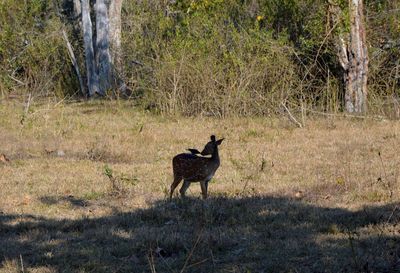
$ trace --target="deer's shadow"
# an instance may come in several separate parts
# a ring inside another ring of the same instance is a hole
[[[159,200],[146,209],[140,209],[127,213],[117,213],[110,216],[75,220],[55,219],[30,215],[16,215],[0,214],[0,262],[4,265],[11,261],[23,261],[26,268],[49,267],[59,272],[93,271],[98,272],[146,272],[155,270],[159,272],[174,272],[183,270],[187,272],[352,272],[360,271],[372,272],[396,272],[400,267],[400,255],[398,231],[393,230],[400,219],[396,204],[368,207],[354,212],[343,209],[320,207],[298,200],[289,198],[265,196],[237,198],[214,196],[205,201],[191,198],[176,199],[171,202]]]

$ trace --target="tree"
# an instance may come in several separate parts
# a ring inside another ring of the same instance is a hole
[[[109,17],[108,8],[106,4],[106,0],[97,0],[95,5],[96,23],[96,58],[97,70],[99,82],[99,91],[101,95],[104,95],[108,89],[110,89],[112,85],[111,82],[112,79],[111,60],[109,49],[110,41]]]
[[[368,51],[366,43],[366,35],[363,8],[363,0],[350,0],[350,32],[349,55],[348,79],[347,79],[345,100],[346,104],[346,110],[349,112],[355,112],[357,113],[366,112],[367,108],[367,88],[368,66]]]
[[[73,11],[75,14],[75,18],[81,18],[81,26],[83,37],[87,83],[88,96],[90,97],[96,94],[105,95],[108,90],[115,88],[120,81],[117,77],[116,71],[121,69],[121,64],[120,54],[121,46],[121,12],[123,0],[68,0],[73,2]],[[91,2],[94,6],[95,24],[92,24]]]
[[[94,53],[93,40],[92,25],[90,13],[90,5],[89,0],[82,0],[81,7],[82,22],[82,26],[85,54],[85,58],[87,75],[87,81],[88,95],[92,96],[97,93],[102,94],[99,88],[98,75],[96,69],[95,55]]]
[[[339,62],[343,70],[343,74],[345,85],[345,108],[348,113],[362,113],[367,111],[367,90],[368,68],[368,51],[366,41],[365,21],[363,11],[363,0],[349,0],[349,31],[339,30],[336,39],[336,45]],[[334,25],[339,25],[339,20],[342,20],[344,15],[338,4],[330,1],[330,15]]]
[[[109,10],[110,26],[109,24],[110,32],[109,31],[110,39],[111,60],[114,65],[114,68],[119,71],[122,69],[121,50],[121,16],[122,6],[123,0],[113,0],[110,4]]]

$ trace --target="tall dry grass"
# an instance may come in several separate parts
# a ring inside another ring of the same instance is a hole
[[[252,38],[250,34],[244,34],[246,37],[243,45],[239,45],[230,52],[220,52],[228,55],[226,61],[221,61],[217,56],[210,54],[205,58],[185,49],[178,53],[179,57],[175,60],[177,56],[168,56],[161,61],[155,76],[157,80],[156,89],[151,93],[151,98],[163,114],[174,114],[178,113],[188,116],[204,115],[208,116],[225,117],[234,115],[241,116],[263,116],[276,113],[277,107],[283,100],[295,98],[298,88],[298,80],[295,75],[296,68],[285,55],[290,48],[281,47],[277,44],[267,45],[267,40],[264,47],[253,46],[249,49],[247,43],[251,43]],[[254,55],[248,53],[249,51],[258,53]]]

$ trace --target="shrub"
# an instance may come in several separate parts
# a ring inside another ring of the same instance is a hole
[[[0,23],[1,27],[0,36],[0,87],[2,95],[12,92],[21,94],[28,92],[37,95],[52,95],[56,94],[63,95],[67,91],[71,92],[76,84],[64,42],[61,35],[61,30],[64,26],[56,15],[51,1],[47,0],[15,1],[11,0],[0,1]]]

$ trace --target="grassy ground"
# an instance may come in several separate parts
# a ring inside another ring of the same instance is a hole
[[[287,120],[264,118],[238,118],[224,119],[202,118],[166,118],[139,111],[125,102],[35,103],[25,112],[24,104],[16,101],[2,101],[0,105],[0,150],[10,161],[0,158],[0,272],[400,272],[400,189],[398,184],[400,159],[400,123],[391,121],[376,121],[369,119],[308,119],[305,129],[296,129]],[[188,199],[175,198],[171,203],[167,199],[169,186],[172,181],[171,158],[187,148],[201,149],[212,133],[226,139],[220,147],[221,166],[209,187],[209,200],[200,200],[200,186],[195,184],[188,190]]]

